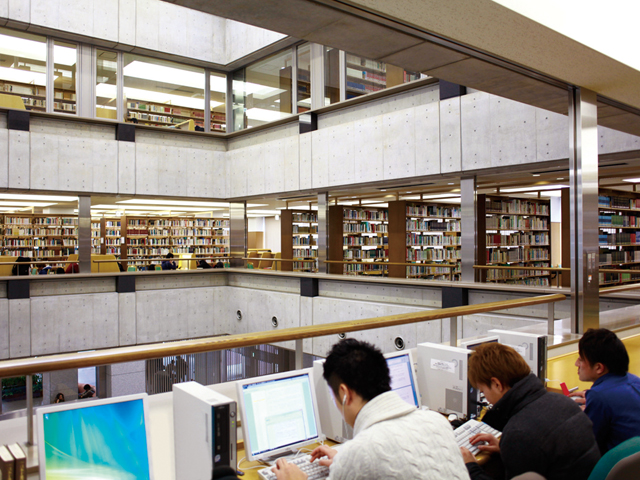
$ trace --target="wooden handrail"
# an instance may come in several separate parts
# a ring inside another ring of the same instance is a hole
[[[48,261],[37,261],[15,262],[0,262],[0,265],[10,265],[31,264],[35,265],[42,264],[49,264],[53,263],[58,264],[65,264],[78,263],[78,261],[63,261],[52,260]]]
[[[92,260],[93,263],[110,263],[133,262],[139,262],[162,261],[168,260],[171,261],[188,261],[209,260],[230,259],[235,257],[215,256],[217,257],[196,257],[182,258],[178,257],[168,258],[164,257],[150,258],[146,258],[140,259],[130,258],[110,260]]]
[[[302,339],[379,328],[396,326],[453,317],[491,312],[501,310],[558,302],[566,299],[565,295],[553,294],[528,298],[441,309],[357,320],[338,322],[328,324],[289,328],[276,331],[267,331],[205,338],[201,339],[113,348],[88,352],[71,353],[10,360],[0,362],[0,377],[12,377],[75,368],[80,368],[152,359],[162,357],[198,353]]]
[[[599,289],[599,293],[602,294],[616,293],[628,291],[633,290],[640,289],[640,283],[629,285],[621,285],[608,287],[604,287]],[[640,271],[637,272],[640,273]]]
[[[543,270],[559,272],[570,272],[572,269],[565,267],[531,267],[509,266],[500,266],[478,265],[474,265],[473,268],[476,269],[487,270],[491,269],[502,270]]]
[[[292,262],[315,263],[317,260],[317,258],[311,260],[305,259],[299,258],[301,259],[291,259],[273,258],[251,257],[241,257],[242,260],[260,261],[271,262],[269,261],[280,262]]]
[[[454,264],[431,264],[409,263],[383,261],[379,262],[374,262],[354,261],[344,260],[340,261],[332,260],[326,260],[325,263],[340,264],[355,264],[378,265],[408,266],[427,267],[441,267],[454,268],[458,266]]]

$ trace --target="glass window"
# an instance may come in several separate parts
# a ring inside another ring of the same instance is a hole
[[[188,130],[204,131],[204,69],[166,61],[130,54],[124,54],[124,71],[125,121],[147,125]]]
[[[403,68],[377,61],[368,59],[355,55],[346,53],[346,73],[347,99],[356,97],[413,81],[422,78],[426,78],[426,76],[419,73],[405,71]]]
[[[54,41],[54,48],[53,57],[54,65],[54,111],[60,113],[65,113],[76,114],[76,77],[77,55],[77,45],[58,41]]]
[[[226,89],[227,79],[225,74],[215,73],[211,72],[210,77],[210,95],[211,125],[210,127],[211,131],[226,131]]]
[[[310,55],[311,48],[309,43],[298,47],[297,52],[297,113],[305,112],[311,109],[311,78],[310,74],[311,54]]]
[[[96,117],[112,119],[117,120],[117,53],[115,52],[97,49],[96,76]]]
[[[324,96],[325,100],[325,106],[340,102],[340,86],[339,49],[324,46],[324,66],[325,92]]]
[[[0,28],[0,106],[44,112],[46,108],[46,67],[47,47],[46,38],[21,32],[16,32]]]
[[[284,118],[292,113],[292,49],[287,49],[234,73],[233,87],[234,97],[234,130],[253,127]]]

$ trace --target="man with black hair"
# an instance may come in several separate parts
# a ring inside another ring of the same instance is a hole
[[[578,368],[579,379],[584,382],[595,382],[589,390],[573,394],[580,404],[586,402],[585,412],[593,422],[593,430],[599,447],[602,454],[628,439],[640,435],[640,378],[628,372],[629,364],[629,356],[623,343],[614,333],[606,329],[589,329],[579,341],[579,356],[575,364]]]
[[[325,362],[323,375],[333,393],[336,406],[341,412],[345,422],[354,428],[354,439],[346,443],[337,451],[326,446],[317,447],[311,454],[313,460],[330,466],[329,480],[423,479],[448,479],[453,480],[469,478],[451,427],[445,418],[437,412],[419,410],[408,404],[391,390],[389,370],[385,358],[379,350],[370,344],[352,339],[345,339],[333,346]],[[274,470],[279,480],[302,480],[308,478],[299,468],[283,459],[279,459]]]

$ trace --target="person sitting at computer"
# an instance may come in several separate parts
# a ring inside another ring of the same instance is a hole
[[[175,257],[172,253],[168,253],[166,256],[166,260],[163,260],[161,264],[161,269],[164,270],[175,270],[177,269],[177,265],[175,261],[171,260]]]
[[[616,334],[606,329],[588,329],[579,342],[579,356],[575,363],[578,368],[579,379],[584,382],[593,382],[593,386],[588,390],[571,394],[581,404],[586,403],[585,412],[593,423],[593,430],[599,447],[602,454],[626,440],[640,435],[640,378],[628,372],[629,364],[629,357],[625,346]]]
[[[535,472],[550,480],[570,479],[575,480],[586,480],[599,459],[600,455],[589,420],[574,401],[563,395],[547,392],[541,381],[533,374],[522,356],[509,346],[497,343],[486,343],[476,348],[470,358],[468,375],[470,383],[479,390],[493,407],[484,415],[483,421],[503,433],[500,442],[491,435],[483,433],[471,437],[470,441],[474,446],[483,441],[488,444],[479,446],[479,450],[491,453],[499,452],[505,469],[506,478],[510,479],[526,472]],[[462,448],[462,453],[472,480],[489,479],[468,449]]]
[[[354,428],[354,439],[346,443],[337,451],[326,446],[317,447],[312,453],[312,459],[330,467],[330,480],[421,479],[468,479],[468,474],[461,457],[451,426],[441,414],[431,411],[418,410],[401,399],[390,387],[390,375],[386,360],[381,352],[371,344],[353,339],[345,339],[333,346],[324,364],[323,376],[333,393],[336,406],[340,411],[345,422]],[[279,480],[307,479],[306,475],[296,466],[280,458],[273,469]]]

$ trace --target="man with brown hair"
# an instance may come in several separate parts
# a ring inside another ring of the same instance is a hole
[[[487,401],[494,406],[484,415],[483,422],[503,432],[500,443],[491,435],[479,434],[471,438],[471,443],[488,442],[478,448],[487,452],[499,452],[505,468],[506,478],[510,479],[526,472],[537,472],[549,480],[559,480],[569,478],[573,480],[587,479],[600,456],[590,422],[575,402],[562,395],[547,392],[540,380],[534,375],[522,357],[513,348],[497,343],[489,343],[479,346],[471,356],[469,362],[469,382],[484,394]],[[472,480],[488,478],[468,450],[461,449]]]

